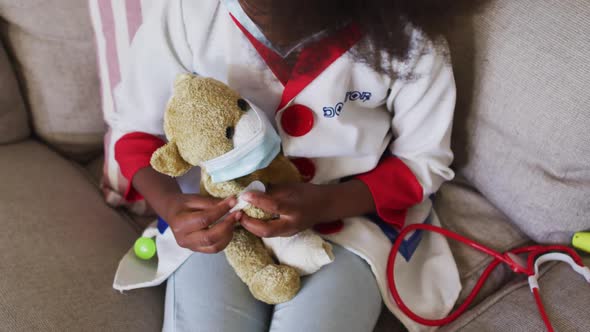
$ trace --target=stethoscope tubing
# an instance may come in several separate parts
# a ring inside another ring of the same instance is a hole
[[[561,245],[536,245],[517,248],[504,253],[500,253],[488,247],[449,230],[429,224],[412,224],[402,229],[394,243],[388,259],[387,270],[387,276],[390,293],[401,311],[414,321],[426,326],[440,326],[448,324],[454,321],[466,311],[495,268],[502,263],[507,264],[514,272],[527,275],[529,279],[529,283],[541,316],[548,330],[552,332],[553,329],[541,300],[538,284],[536,280],[538,275],[538,266],[547,261],[558,260],[568,263],[577,272],[581,274],[590,282],[590,269],[584,266],[581,258],[572,248]],[[494,260],[488,265],[464,302],[454,311],[445,318],[433,319],[425,318],[415,313],[405,304],[398,291],[395,282],[394,271],[395,261],[400,247],[405,237],[409,232],[421,230],[437,233],[470,246],[477,250],[492,256]],[[526,261],[522,261],[518,255],[528,253],[529,255]],[[539,264],[536,264],[537,258],[544,258],[539,260]]]

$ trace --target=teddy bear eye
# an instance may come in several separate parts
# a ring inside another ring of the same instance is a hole
[[[249,104],[243,99],[238,99],[237,103],[239,108],[243,111],[245,112],[249,110],[250,108]]]
[[[230,127],[232,126],[226,128],[226,136],[228,139],[232,139],[234,135],[235,132],[234,127]]]

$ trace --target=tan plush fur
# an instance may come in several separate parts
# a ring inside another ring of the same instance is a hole
[[[176,177],[184,174],[192,167],[227,153],[233,149],[233,141],[226,136],[226,128],[236,126],[244,112],[238,105],[239,95],[225,84],[216,80],[187,74],[179,75],[175,85],[174,94],[168,105],[164,118],[164,129],[169,142],[153,154],[151,160],[152,167],[162,173]],[[260,239],[242,228],[237,228],[232,241],[225,250],[226,257],[238,275],[248,286],[255,298],[270,304],[284,303],[294,297],[300,288],[300,277],[296,270],[290,266],[276,264]],[[297,170],[287,158],[280,153],[268,167],[241,178],[226,182],[214,183],[206,172],[202,170],[201,189],[202,194],[222,198],[236,195],[252,182],[256,180],[263,182],[266,186],[274,184],[300,182],[301,178]],[[266,220],[271,219],[271,215],[255,207],[248,207],[243,211],[251,217]]]
[[[214,197],[226,197],[229,195],[235,195],[239,193],[253,181],[262,181],[266,186],[276,184],[301,182],[301,177],[294,165],[285,157],[280,153],[267,168],[257,171],[247,176],[231,181],[213,184],[209,175],[202,171],[202,182],[204,189]],[[245,213],[254,218],[266,220],[270,219],[270,215],[254,207],[245,208]]]

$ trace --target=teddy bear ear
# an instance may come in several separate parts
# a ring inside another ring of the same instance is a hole
[[[150,162],[152,168],[161,173],[174,177],[178,177],[183,175],[190,170],[192,166],[183,159],[179,153],[177,145],[173,142],[170,142],[155,151],[152,155]]]

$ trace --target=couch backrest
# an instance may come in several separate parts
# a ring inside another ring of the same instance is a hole
[[[469,179],[480,191],[535,240],[546,242],[567,242],[573,231],[590,228],[590,6],[587,0],[556,1],[552,0],[495,0],[483,14],[462,18],[459,25],[452,31],[450,40],[457,79],[459,98],[453,141],[457,170]]]
[[[469,180],[488,198],[534,239],[541,241],[565,241],[573,231],[590,227],[590,103],[588,89],[590,82],[590,8],[587,0],[492,0],[492,4],[484,14],[464,18],[450,36],[459,91],[459,99],[454,136],[457,170]],[[94,45],[86,0],[0,0],[0,15],[4,21],[0,33],[15,61],[15,68],[31,114],[35,132],[45,141],[69,155],[81,158],[100,151],[104,128],[100,107],[99,86]]]
[[[30,112],[35,133],[44,141],[71,157],[83,159],[100,152],[105,126],[102,118],[94,41],[87,2],[83,0],[0,0],[0,13],[3,23],[0,30],[1,36],[14,60],[15,69]]]
[[[30,132],[29,126],[27,120],[27,115],[24,103],[18,87],[17,82],[13,70],[1,41],[0,42],[0,144],[15,142],[29,136]]]

